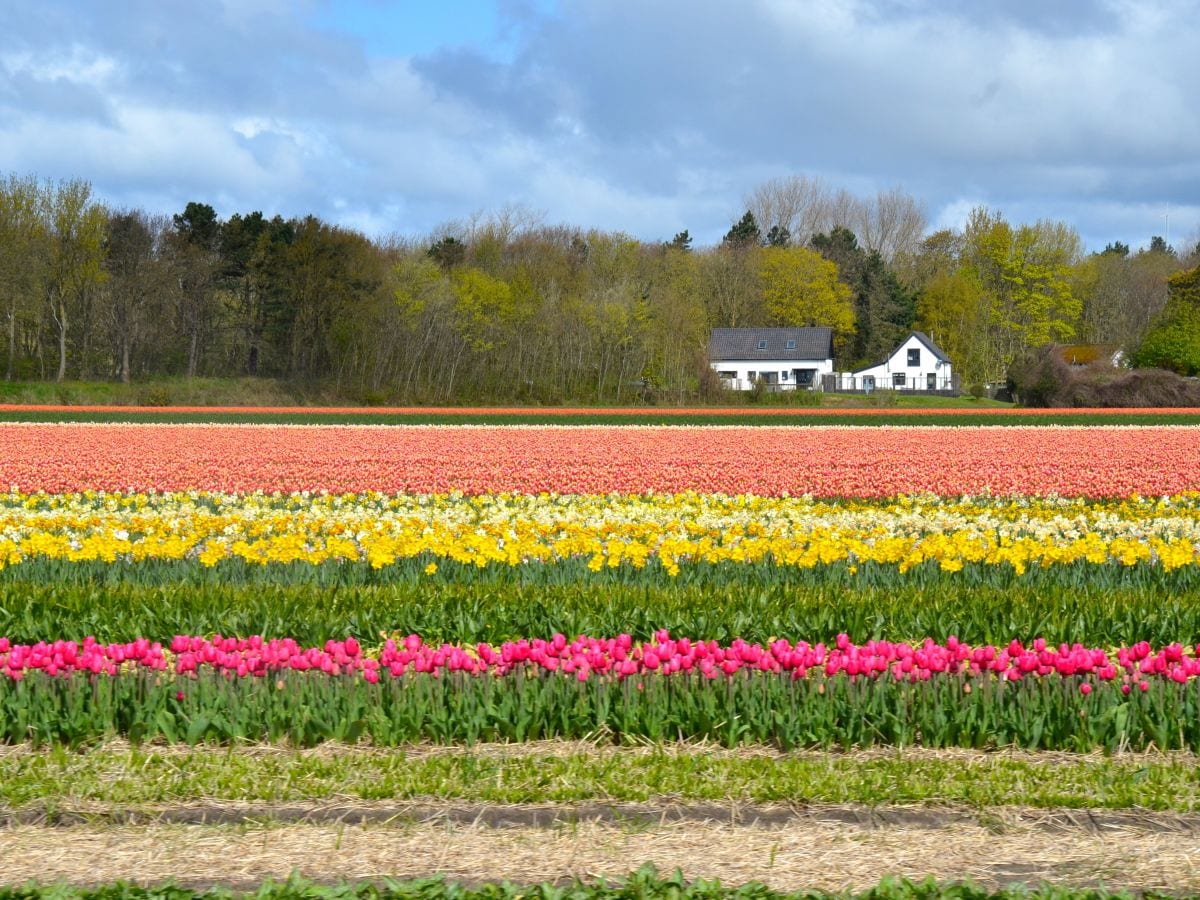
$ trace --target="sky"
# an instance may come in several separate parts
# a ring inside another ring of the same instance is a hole
[[[509,209],[542,222],[624,232],[647,241],[666,240],[686,228],[699,245],[716,243],[744,210],[750,190],[776,176],[803,175],[864,196],[899,186],[922,202],[932,228],[961,228],[971,208],[984,204],[1016,224],[1051,219],[1075,226],[1090,251],[1118,240],[1137,248],[1161,234],[1182,250],[1200,237],[1200,0],[429,0],[0,0],[0,172],[88,180],[105,204],[170,214],[194,200],[211,204],[223,218],[238,212],[318,217],[378,237],[420,238],[444,232],[447,225]]]

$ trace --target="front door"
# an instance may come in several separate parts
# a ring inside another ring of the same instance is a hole
[[[814,369],[793,369],[792,372],[795,385],[799,388],[808,388],[813,387],[815,371]]]

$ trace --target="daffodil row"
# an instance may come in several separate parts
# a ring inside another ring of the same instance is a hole
[[[439,561],[478,567],[514,567],[584,559],[590,569],[642,569],[653,561],[672,575],[688,564],[765,564],[809,569],[834,564],[884,564],[902,572],[930,562],[951,573],[968,565],[1009,566],[1019,574],[1030,568],[1077,564],[1147,566],[1167,571],[1200,565],[1200,493],[1104,501],[1046,497],[969,497],[905,496],[883,501],[846,500],[695,493],[624,495],[487,494],[483,495],[206,493],[121,494],[90,491],[70,494],[0,493],[0,568],[37,560],[120,563],[193,559],[208,567],[231,559],[250,563],[365,564],[378,570],[405,560],[423,560],[427,575],[436,576]]]

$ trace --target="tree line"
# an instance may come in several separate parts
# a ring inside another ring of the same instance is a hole
[[[897,188],[863,199],[799,175],[758,186],[719,245],[699,248],[686,231],[657,243],[618,233],[550,225],[519,208],[449,224],[423,239],[375,239],[311,216],[286,219],[253,211],[222,217],[207,203],[192,202],[172,217],[107,207],[81,178],[56,181],[12,175],[0,181],[0,314],[6,379],[139,379],[157,376],[261,376],[314,385],[364,402],[628,402],[647,395],[683,401],[714,389],[704,358],[709,330],[717,326],[830,325],[840,369],[878,362],[914,327],[926,331],[946,350],[966,384],[1003,380],[1007,366],[1028,349],[1053,341],[1104,344],[1133,354],[1149,345],[1149,364],[1179,367],[1178,331],[1190,328],[1190,306],[1168,305],[1168,279],[1200,264],[1200,247],[1181,255],[1160,239],[1136,254],[1119,242],[1087,255],[1076,231],[1062,222],[1010,223],[998,211],[975,209],[962,229],[929,232],[919,202]]]

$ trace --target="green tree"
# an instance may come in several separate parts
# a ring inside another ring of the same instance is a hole
[[[827,326],[833,328],[836,340],[843,343],[854,334],[855,322],[851,289],[839,279],[837,266],[813,250],[801,247],[780,248],[770,247],[761,250],[759,271],[767,314],[771,324],[782,326]]]
[[[791,236],[789,231],[785,226],[777,225],[773,225],[769,230],[766,237],[766,245],[773,247],[786,247],[790,245],[791,241]]]
[[[289,323],[293,315],[286,287],[289,263],[287,250],[295,240],[298,223],[276,216],[268,220],[261,212],[255,211],[245,216],[235,214],[222,227],[220,241],[222,281],[228,293],[226,315],[231,320],[236,341],[233,353],[243,361],[243,373],[252,376],[263,374],[283,374],[286,364]]]
[[[222,226],[215,210],[211,205],[190,201],[182,212],[173,216],[174,229],[180,238],[188,244],[206,250],[216,250],[221,237]]]
[[[165,251],[169,259],[177,289],[174,293],[176,329],[186,343],[186,376],[191,378],[198,374],[202,358],[215,327],[216,312],[215,287],[220,261],[218,250],[223,231],[215,211],[210,205],[193,202],[188,203],[183,213],[174,215],[172,220],[173,228],[166,236]]]
[[[444,271],[448,271],[461,264],[465,260],[467,249],[463,242],[452,236],[444,236],[431,244],[427,252],[429,257],[435,261]]]
[[[852,290],[855,315],[855,334],[847,350],[847,357],[855,363],[874,363],[886,358],[912,329],[915,311],[915,297],[886,266],[878,251],[867,252],[859,245],[853,231],[838,225],[828,233],[814,236],[811,246],[837,266],[839,277]]]
[[[685,252],[690,252],[692,248],[692,244],[693,240],[688,230],[684,229],[683,231],[677,233],[672,240],[667,246],[670,248]]]
[[[973,274],[965,270],[944,270],[932,276],[918,295],[916,301],[916,326],[931,336],[948,355],[963,384],[968,386],[986,381],[988,376],[986,335],[989,310],[987,295]]]
[[[6,381],[13,379],[18,356],[18,332],[24,330],[36,332],[37,319],[45,289],[48,232],[42,213],[43,188],[35,177],[11,175],[0,181],[0,301],[3,305],[7,335]]]
[[[1150,331],[1133,357],[1134,366],[1168,369],[1184,376],[1200,376],[1200,267],[1174,274],[1168,281],[1168,301],[1162,317]]]
[[[1175,251],[1162,236],[1154,235],[1151,239],[1148,252],[1169,255],[1174,255]]]
[[[739,221],[733,224],[723,239],[722,243],[727,246],[738,248],[743,248],[759,244],[761,240],[761,235],[759,227],[752,212],[748,210]]]
[[[999,215],[981,208],[973,211],[964,236],[963,261],[970,273],[977,279],[988,297],[989,311],[985,350],[987,380],[1000,380],[1013,360],[1027,351],[1053,341],[1062,342],[1073,338],[1082,303],[1072,293],[1071,277],[1073,266],[1081,255],[1081,241],[1074,231],[1062,223],[1044,222],[1014,228]]]

